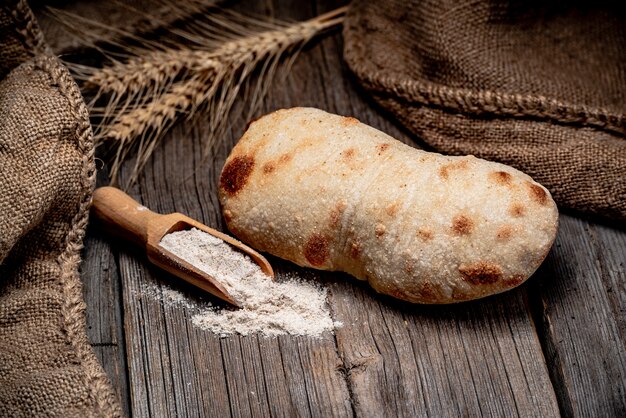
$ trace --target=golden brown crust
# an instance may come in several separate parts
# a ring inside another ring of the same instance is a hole
[[[516,218],[525,216],[526,212],[526,209],[524,205],[520,203],[516,202],[515,202],[510,205],[509,209],[509,213],[512,217],[516,217]]]
[[[324,235],[315,233],[309,237],[304,248],[303,253],[306,259],[312,266],[319,267],[324,265],[328,258],[330,251],[330,245],[331,239]]]
[[[235,195],[245,186],[250,175],[254,167],[254,158],[246,155],[247,156],[238,156],[233,158],[225,165],[220,178],[220,188],[230,195]]]
[[[451,228],[454,234],[459,236],[463,235],[467,235],[471,234],[474,227],[474,222],[467,216],[463,214],[459,214],[453,218]]]
[[[532,200],[541,205],[547,205],[549,197],[546,192],[541,186],[527,182],[527,186],[529,189]]]
[[[464,280],[465,280],[473,285],[494,284],[502,278],[502,268],[496,264],[483,261],[472,264],[462,264],[459,266],[459,270]]]
[[[512,183],[513,178],[512,175],[504,171],[496,171],[491,173],[490,174],[490,179],[491,179],[496,183],[505,186],[510,186]]]

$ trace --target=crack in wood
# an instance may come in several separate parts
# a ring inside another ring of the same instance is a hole
[[[91,343],[90,345],[93,347],[118,347],[118,345],[117,343],[107,342],[103,342],[99,343]]]

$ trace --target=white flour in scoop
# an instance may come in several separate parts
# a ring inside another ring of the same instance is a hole
[[[226,289],[231,296],[242,305],[242,309],[211,308],[193,316],[192,323],[196,326],[214,333],[224,335],[236,333],[244,335],[259,333],[269,336],[284,334],[318,336],[327,331],[331,331],[341,324],[333,322],[327,304],[327,289],[295,279],[279,282],[273,281],[261,271],[260,267],[246,255],[239,252],[220,239],[194,228],[194,229],[170,233],[161,239],[160,246],[217,279]]]

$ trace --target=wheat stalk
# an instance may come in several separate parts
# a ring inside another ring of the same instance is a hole
[[[115,184],[122,163],[134,152],[137,156],[129,182],[134,182],[162,136],[183,114],[190,117],[199,110],[206,111],[210,125],[210,134],[204,145],[204,154],[208,154],[216,139],[222,137],[227,126],[227,117],[240,91],[244,88],[250,95],[249,114],[257,108],[281,61],[289,55],[292,63],[301,47],[318,34],[341,23],[346,9],[341,8],[307,21],[292,24],[261,19],[221,10],[217,15],[206,14],[204,20],[194,20],[189,28],[172,30],[173,34],[186,40],[186,44],[170,41],[165,46],[150,41],[138,46],[137,38],[133,38],[133,46],[128,48],[128,55],[120,59],[110,56],[110,65],[98,68],[68,64],[85,88],[96,91],[95,98],[90,104],[93,115],[101,116],[100,124],[94,128],[98,144],[106,140],[115,150],[110,172],[111,180]],[[205,0],[194,0],[191,8],[205,4]],[[96,105],[102,97],[106,98],[104,105]],[[258,76],[251,80],[252,73]]]

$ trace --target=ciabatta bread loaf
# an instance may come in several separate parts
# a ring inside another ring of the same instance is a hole
[[[258,249],[307,267],[346,272],[369,283],[379,292],[416,303],[448,303],[473,299],[501,292],[521,284],[536,270],[548,253],[557,232],[558,212],[549,192],[525,174],[508,166],[467,156],[451,157],[412,148],[353,118],[338,116],[313,108],[294,108],[270,113],[251,124],[226,161],[219,185],[223,214],[229,228],[239,238]]]

